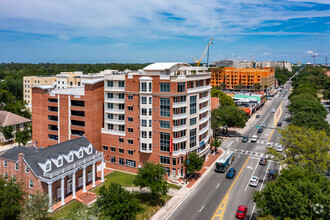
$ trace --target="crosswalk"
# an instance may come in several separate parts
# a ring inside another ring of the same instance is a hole
[[[255,143],[260,144],[265,144],[269,141],[265,140],[257,140],[257,142]],[[280,143],[276,143],[275,141],[275,143],[271,142],[273,147],[274,145],[275,147],[281,145]],[[242,139],[240,138],[236,138],[235,141],[238,142],[242,142]]]
[[[244,154],[250,156],[261,158],[263,157],[267,157],[269,159],[274,159],[275,156],[273,155],[266,154],[264,153],[251,151],[240,149],[235,149],[227,148],[229,149],[225,149],[225,151],[229,151],[230,150],[236,152],[234,153]]]

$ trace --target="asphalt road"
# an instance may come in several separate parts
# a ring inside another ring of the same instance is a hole
[[[168,218],[169,220],[184,219],[235,219],[236,210],[239,205],[247,205],[249,210],[247,219],[253,219],[253,213],[256,213],[255,205],[252,201],[252,194],[254,190],[259,190],[264,187],[265,177],[269,169],[279,169],[279,164],[274,161],[269,160],[266,166],[259,165],[259,158],[265,156],[267,151],[266,144],[267,140],[273,142],[275,146],[278,145],[280,136],[278,129],[274,120],[274,115],[271,111],[272,108],[278,109],[280,105],[282,108],[282,113],[279,121],[283,123],[283,127],[286,125],[285,118],[289,116],[286,109],[287,99],[289,92],[284,92],[284,90],[289,90],[289,85],[286,85],[283,91],[270,101],[269,105],[265,106],[254,115],[259,114],[261,118],[255,118],[255,116],[251,117],[252,122],[250,126],[242,135],[247,136],[251,139],[252,135],[257,134],[258,140],[255,144],[249,141],[245,143],[241,142],[242,139],[237,137],[231,138],[224,141],[221,147],[227,150],[235,150],[235,160],[231,166],[235,168],[237,173],[234,179],[230,180],[225,178],[225,174],[221,173],[211,172],[204,179],[185,199],[174,211]],[[252,175],[259,177],[260,181],[258,187],[250,187],[248,184]],[[263,133],[257,133],[258,128],[255,126],[260,126],[262,122],[266,122],[267,126],[264,129]]]

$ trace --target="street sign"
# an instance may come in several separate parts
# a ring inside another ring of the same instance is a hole
[[[256,126],[256,128],[261,128],[261,126]]]

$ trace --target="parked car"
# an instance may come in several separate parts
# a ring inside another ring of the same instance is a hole
[[[250,186],[254,186],[254,187],[258,186],[259,178],[255,176],[254,176],[252,177],[251,178],[249,184]]]
[[[260,115],[256,115],[256,118],[260,118]]]
[[[248,209],[248,207],[243,205],[240,205],[238,208],[236,215],[236,218],[243,219],[245,219]]]
[[[256,142],[258,138],[257,135],[253,135],[251,139],[251,142]]]
[[[274,108],[272,108],[271,112],[274,113],[276,112],[276,109]]]
[[[243,142],[247,142],[248,141],[248,137],[247,136],[243,136],[242,141]]]
[[[267,159],[263,157],[262,157],[259,162],[260,165],[266,165],[267,163]]]
[[[261,129],[260,127],[257,132],[258,133],[262,133],[263,131],[262,127]]]
[[[263,127],[266,127],[266,122],[264,122],[260,125]]]
[[[282,126],[282,122],[278,122],[277,125],[278,126]]]
[[[230,168],[227,173],[226,176],[226,178],[230,179],[234,179],[232,178],[236,175],[236,171],[235,168]]]
[[[274,169],[275,170],[269,170],[268,175],[267,173],[267,177],[270,181],[271,180],[277,179],[276,178],[278,175],[278,171]]]
[[[283,148],[280,144],[278,147],[277,145],[276,151],[279,152],[283,152]]]
[[[267,142],[266,144],[266,148],[272,148],[272,143],[271,142]]]

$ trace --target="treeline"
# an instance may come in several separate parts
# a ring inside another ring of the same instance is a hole
[[[55,75],[61,72],[68,72],[81,71],[85,73],[97,73],[106,69],[110,69],[122,71],[126,69],[135,70],[144,68],[147,64],[128,64],[113,63],[105,64],[65,64],[43,63],[38,64],[18,63],[0,63],[0,88],[8,91],[18,99],[23,100],[23,76],[48,75]]]
[[[292,118],[292,124],[300,127],[309,128],[313,128],[317,130],[325,130],[329,135],[330,129],[328,122],[327,123],[326,118],[328,113],[326,109],[322,104],[318,95],[322,95],[322,93],[328,95],[330,87],[330,78],[325,75],[325,71],[320,67],[316,67],[312,68],[305,68],[296,76],[292,79],[293,91],[289,97],[290,103],[288,107],[291,112],[293,113]]]
[[[282,85],[286,83],[293,75],[296,70],[295,68],[292,73],[285,68],[275,68],[275,80],[276,78],[280,86],[281,85]]]

